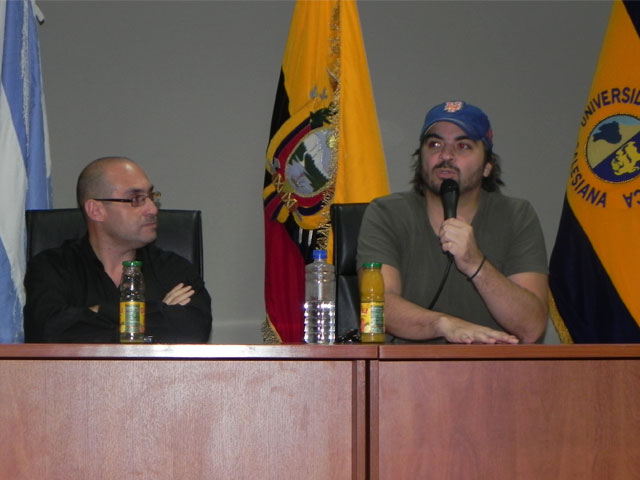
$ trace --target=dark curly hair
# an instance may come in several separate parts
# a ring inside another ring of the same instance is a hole
[[[501,177],[501,158],[483,143],[485,156],[485,166],[487,162],[493,165],[488,177],[483,177],[481,187],[488,192],[500,191],[500,187],[505,185]],[[414,172],[414,176],[411,182],[415,191],[423,197],[427,188],[422,169],[422,164],[421,151],[425,136],[422,140],[420,145],[415,151],[412,156],[414,160],[412,166]]]

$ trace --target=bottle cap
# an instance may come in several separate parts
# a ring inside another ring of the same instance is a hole
[[[321,259],[326,260],[327,258],[327,251],[325,250],[319,249],[321,250],[314,250],[313,253],[313,260],[316,260]]]
[[[123,261],[123,266],[128,267],[140,267],[142,266],[142,262],[140,261]]]
[[[363,268],[368,269],[380,269],[382,265],[381,263],[377,262],[367,262],[363,264]]]

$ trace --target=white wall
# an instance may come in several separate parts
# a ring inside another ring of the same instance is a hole
[[[75,177],[91,159],[110,154],[124,154],[141,163],[162,195],[164,208],[199,208],[203,210],[205,246],[205,279],[213,298],[215,343],[260,343],[259,327],[264,318],[263,287],[264,264],[262,198],[265,153],[278,76],[294,3],[287,1],[38,1],[46,19],[40,37],[53,162],[54,207],[74,206]],[[543,223],[549,254],[553,244],[582,109],[586,100],[609,15],[610,2],[576,1],[490,2],[360,1],[359,9],[392,190],[400,191],[408,187],[410,159],[425,112],[430,106],[448,99],[464,99],[481,106],[488,113],[494,128],[496,152],[502,156],[506,193],[531,200]],[[545,341],[557,342],[554,331]]]

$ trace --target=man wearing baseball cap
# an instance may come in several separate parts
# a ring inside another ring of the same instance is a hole
[[[461,101],[450,101],[433,107],[427,114],[420,133],[420,145],[415,154],[413,189],[374,200],[367,209],[361,227],[358,248],[358,264],[380,261],[385,285],[385,320],[387,332],[396,338],[417,341],[444,341],[454,343],[530,343],[539,340],[547,324],[547,258],[542,231],[536,214],[528,201],[502,195],[499,157],[493,153],[493,134],[488,117],[480,108]]]

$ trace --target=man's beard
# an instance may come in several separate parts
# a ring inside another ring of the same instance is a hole
[[[428,190],[433,193],[439,196],[440,190],[440,185],[443,181],[438,181],[440,179],[435,178],[435,181],[428,172],[423,168],[422,174],[424,182]],[[432,173],[439,169],[444,168],[455,171],[458,175],[459,179],[460,173],[459,169],[455,166],[448,160],[443,160],[435,166],[432,170]],[[460,185],[461,191],[462,193],[462,185]],[[437,180],[438,182],[436,185]]]
[[[460,170],[449,161],[442,161],[433,168],[430,172],[435,172],[440,168],[444,168],[457,172],[458,180],[460,194],[466,193],[482,186],[483,176],[483,167],[475,172],[471,172],[470,176],[466,176],[464,179],[460,177]],[[428,171],[422,170],[423,179],[427,189],[435,195],[439,195],[440,191],[440,186],[442,182],[437,177],[431,178]]]

